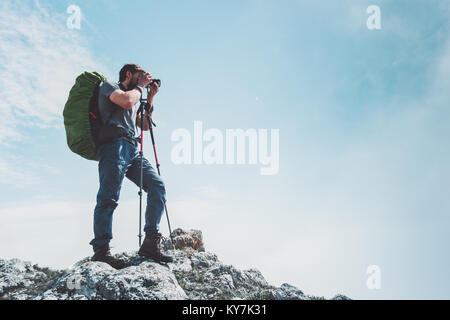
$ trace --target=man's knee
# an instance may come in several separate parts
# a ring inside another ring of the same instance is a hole
[[[97,202],[104,206],[109,207],[113,207],[115,208],[118,204],[119,197],[123,179],[124,175],[123,172],[123,166],[120,164],[116,165],[116,169],[110,172],[102,172],[100,182],[100,187],[97,196]]]
[[[145,190],[150,198],[156,198],[161,200],[164,202],[165,202],[166,192],[166,190],[164,182],[160,179],[154,181],[153,182],[150,186],[150,187]]]
[[[111,208],[115,209],[118,205],[118,200],[112,197],[97,196],[97,207],[100,208]]]
[[[155,183],[155,191],[157,192],[159,196],[165,199],[166,191],[165,185],[163,181],[161,180],[160,179],[156,185]]]

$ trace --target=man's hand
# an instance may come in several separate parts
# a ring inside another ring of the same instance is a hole
[[[154,82],[151,84],[151,88],[150,92],[149,97],[152,98],[158,93],[159,89],[159,87],[156,82]]]
[[[144,88],[145,88],[151,83],[152,79],[152,75],[149,73],[141,73],[138,79],[137,86]]]
[[[144,131],[148,131],[150,127],[150,125],[148,121],[147,120],[147,116],[151,115],[150,116],[151,122],[153,119],[153,113],[152,111],[149,115],[149,111],[146,110],[144,113],[144,126],[145,127],[141,128],[141,118],[140,114],[137,114],[136,121],[136,125]]]

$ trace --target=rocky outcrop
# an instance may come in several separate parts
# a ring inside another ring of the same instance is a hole
[[[56,279],[64,274],[64,271],[56,271],[34,265],[29,262],[25,262],[18,259],[4,260],[0,259],[0,299],[4,299],[25,300],[37,295],[44,290]]]
[[[52,270],[15,259],[9,260],[0,260],[0,299],[67,300],[179,300],[247,299],[306,300],[319,298],[305,295],[302,291],[292,285],[286,284],[276,287],[269,284],[257,269],[240,270],[231,265],[223,264],[214,253],[205,251],[201,232],[197,230],[184,231],[179,228],[172,232],[175,248],[171,244],[170,239],[163,239],[163,246],[174,258],[174,263],[162,264],[138,256],[136,252],[126,252],[115,255],[126,260],[128,265],[125,269],[117,270],[104,263],[91,261],[87,258],[78,262],[68,270]],[[342,295],[337,295],[335,299],[349,299]]]

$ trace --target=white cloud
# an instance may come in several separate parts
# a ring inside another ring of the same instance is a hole
[[[47,174],[56,175],[57,175],[61,174],[61,169],[44,163],[32,162],[30,163],[30,167],[31,167]]]
[[[66,12],[57,13],[48,11],[36,0],[34,4],[12,1],[1,1],[0,6],[0,89],[0,146],[1,150],[0,169],[0,184],[10,185],[20,188],[38,183],[43,174],[57,175],[61,170],[45,163],[45,158],[40,161],[9,161],[18,155],[18,150],[14,148],[16,142],[27,141],[29,129],[38,129],[54,127],[61,129],[61,135],[64,135],[62,114],[65,102],[77,75],[86,70],[96,70],[109,76],[110,72],[102,65],[90,51],[81,30],[69,30],[66,26]]]
[[[58,202],[41,200],[41,201],[14,203],[6,205],[0,205],[0,250],[2,258],[18,258],[43,265],[58,268],[67,267],[84,257],[91,254],[91,249],[88,243],[92,235],[92,215],[95,204],[88,202]]]
[[[18,188],[23,188],[32,184],[36,183],[36,177],[28,172],[23,171],[16,168],[8,162],[0,158],[0,185],[5,184],[14,186]]]
[[[30,160],[16,152],[15,154],[11,152],[3,152],[0,161],[0,185],[6,185],[18,189],[22,189],[33,185],[37,185],[48,179],[49,177],[61,174],[62,170],[52,165],[45,163],[45,159]]]
[[[1,90],[0,97],[0,144],[7,145],[12,141],[22,140],[24,137],[19,128],[21,122],[42,128],[51,127],[62,127],[62,113],[65,101],[77,75],[85,70],[95,70],[106,72],[104,67],[98,63],[89,50],[80,31],[67,29],[65,21],[65,13],[49,13],[36,1],[30,6],[22,2],[10,1],[1,1],[0,6],[0,83]]]

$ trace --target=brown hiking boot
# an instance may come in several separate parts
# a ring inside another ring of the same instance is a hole
[[[173,262],[173,257],[165,254],[162,252],[161,243],[162,234],[157,232],[158,233],[153,233],[147,234],[141,247],[138,253],[140,256],[144,256],[152,259],[158,262]]]
[[[111,255],[109,246],[108,244],[106,245],[101,247],[96,250],[93,257],[92,256],[91,261],[95,261],[107,263],[108,264],[112,267],[116,269],[121,269],[126,267],[127,266],[124,260],[118,259]]]

